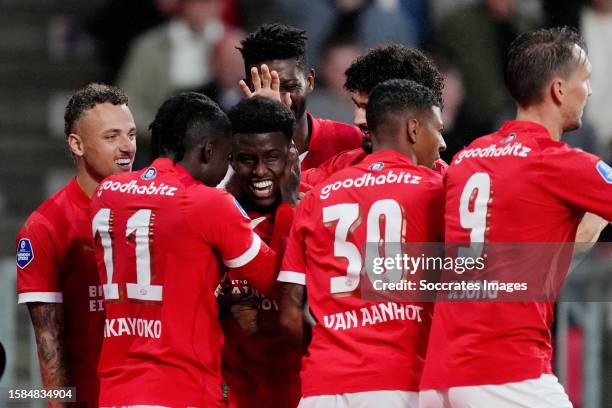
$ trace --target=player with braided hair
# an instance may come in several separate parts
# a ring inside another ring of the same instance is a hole
[[[104,291],[106,313],[103,347],[99,365],[101,406],[131,406],[138,405],[223,407],[220,354],[223,337],[218,320],[218,310],[215,291],[221,278],[221,261],[239,277],[246,279],[259,291],[269,294],[276,273],[277,255],[251,230],[249,218],[231,195],[214,187],[226,173],[231,143],[231,127],[228,118],[212,100],[200,94],[190,93],[173,97],[162,105],[151,127],[155,150],[159,157],[143,170],[104,180],[95,193],[91,204],[92,228],[99,275]]]

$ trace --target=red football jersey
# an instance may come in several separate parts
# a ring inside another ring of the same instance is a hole
[[[311,127],[310,139],[307,153],[301,162],[301,170],[304,171],[308,169],[317,167],[330,158],[341,152],[358,148],[361,146],[362,132],[355,126],[331,120],[322,119],[313,117],[310,113],[307,113]]]
[[[72,181],[45,202],[29,216],[17,237],[17,287],[19,303],[36,302],[63,303],[65,318],[64,336],[70,372],[77,389],[77,400],[83,402],[92,407],[97,407],[99,384],[96,373],[102,340],[102,333],[104,325],[103,303],[91,236],[89,209],[90,200],[80,187],[75,178]]]
[[[317,167],[308,169],[302,172],[301,176],[300,191],[306,192],[325,180],[333,174],[347,167],[352,166],[362,161],[368,154],[360,146],[359,148],[342,152],[330,158]],[[444,175],[448,166],[443,160],[439,159],[436,162],[436,170],[442,175]]]
[[[456,243],[481,242],[574,242],[577,226],[586,210],[612,220],[612,169],[595,156],[554,141],[544,127],[531,122],[507,121],[499,131],[477,139],[455,156],[446,174],[446,241]],[[444,389],[450,387],[509,383],[538,378],[542,373],[550,373],[552,352],[550,326],[553,320],[553,303],[549,302],[491,302],[436,303],[429,346],[432,356],[426,360],[421,389]]]
[[[99,369],[101,382],[100,406],[138,405],[187,406],[222,406],[220,355],[223,337],[218,320],[218,308],[214,291],[220,280],[220,259],[259,289],[268,293],[275,275],[275,255],[250,228],[248,217],[229,193],[200,184],[183,168],[168,159],[156,159],[150,167],[137,172],[110,177],[100,184],[92,200],[92,223],[98,267],[104,292],[106,311],[103,345]]]
[[[302,397],[380,390],[417,391],[425,355],[431,316],[431,304],[365,301],[360,294],[360,280],[367,279],[361,271],[364,264],[364,247],[367,242],[437,242],[442,239],[443,225],[444,190],[441,175],[427,168],[414,165],[410,159],[396,151],[384,150],[369,155],[358,164],[334,175],[308,193],[298,207],[278,281],[306,285],[309,308],[318,323],[314,326],[307,356],[302,361]]]
[[[279,324],[279,305],[276,299],[262,295],[252,288],[246,279],[232,279],[232,294],[237,295],[253,294],[256,298],[256,303],[259,309],[258,322],[258,331],[251,335],[244,332],[232,318],[221,320],[226,342],[223,347],[223,377],[229,387],[230,405],[234,407],[247,407],[258,406],[265,407],[292,408],[297,406],[301,395],[299,375],[302,352],[294,346]],[[274,223],[283,223],[290,227],[293,217],[293,208],[282,204],[275,213],[247,212],[252,219],[251,224],[258,235],[278,253],[284,250],[285,242],[279,242],[281,249],[273,243],[273,233],[277,234],[282,233],[283,237],[274,237],[280,241],[288,239],[288,228],[282,227],[280,233]]]

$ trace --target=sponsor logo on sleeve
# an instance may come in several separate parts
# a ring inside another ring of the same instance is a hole
[[[142,179],[145,180],[149,180],[153,179],[157,176],[157,172],[156,168],[152,167],[150,167],[146,169],[146,170],[141,176]]]
[[[600,161],[596,164],[596,168],[598,172],[607,183],[612,184],[612,167],[610,166],[606,163],[602,161]]]
[[[26,238],[21,238],[18,243],[18,248],[16,258],[16,263],[22,270],[31,263],[34,258],[34,254],[32,246],[30,240]]]

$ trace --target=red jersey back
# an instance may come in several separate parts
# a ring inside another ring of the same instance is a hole
[[[577,226],[586,210],[595,213],[612,220],[612,169],[595,156],[570,147],[564,143],[553,141],[545,128],[532,122],[508,121],[498,132],[477,139],[455,156],[446,176],[446,241],[456,243],[483,242],[574,242]],[[437,303],[430,338],[429,350],[434,354],[427,360],[422,381],[422,389],[443,389],[449,387],[507,383],[537,378],[544,373],[550,373],[552,348],[549,328],[553,319],[553,304],[548,302],[490,302]]]
[[[77,401],[85,402],[92,407],[97,406],[99,386],[96,372],[102,341],[102,334],[104,323],[103,302],[93,249],[89,212],[90,200],[82,190],[74,178],[72,181],[45,202],[29,216],[17,237],[17,287],[19,303],[36,302],[63,303],[65,318],[64,336],[70,372],[77,389]]]
[[[301,162],[301,167],[302,171],[317,167],[325,161],[331,158],[341,152],[358,148],[361,146],[362,133],[360,129],[352,125],[334,121],[313,117],[310,113],[306,113],[308,117],[311,128],[310,140],[308,148],[308,152]]]
[[[427,304],[365,301],[360,295],[359,288],[364,260],[363,248],[367,242],[436,242],[441,240],[443,227],[443,190],[442,177],[432,170],[413,164],[409,158],[395,151],[383,150],[369,155],[358,164],[334,175],[308,193],[298,207],[278,281],[306,285],[309,307],[318,323],[314,326],[307,356],[302,361],[302,396],[309,396],[381,390],[417,391],[426,348],[432,308]]]
[[[219,257],[227,267],[237,268],[249,264],[265,246],[251,230],[248,217],[228,193],[207,187],[194,180],[186,170],[167,159],[156,159],[151,166],[141,171],[108,178],[100,184],[92,201],[93,229],[97,259],[106,303],[106,317],[103,346],[99,370],[101,381],[100,404],[106,406],[132,405],[195,406],[221,406],[220,352],[223,338],[217,318],[218,308],[214,291],[220,280]],[[261,276],[262,281],[273,277],[270,267],[266,276]],[[252,276],[254,284],[260,285],[259,276]]]

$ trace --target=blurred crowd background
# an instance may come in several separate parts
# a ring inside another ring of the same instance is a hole
[[[242,60],[236,47],[246,34],[265,22],[283,22],[308,30],[308,63],[317,69],[315,90],[308,100],[308,110],[317,116],[351,123],[353,106],[344,86],[344,69],[367,48],[388,41],[424,49],[433,56],[445,76],[444,106],[445,138],[449,147],[444,156],[446,160],[474,138],[496,129],[503,121],[513,116],[515,110],[502,81],[505,52],[518,33],[545,26],[568,25],[578,28],[586,39],[593,70],[591,81],[593,92],[586,110],[583,128],[566,135],[567,142],[612,161],[612,0],[85,0],[0,0],[0,279],[0,339],[12,355],[21,357],[7,360],[10,369],[0,385],[37,382],[36,357],[30,350],[29,333],[28,313],[15,305],[14,284],[14,248],[16,231],[28,214],[66,182],[72,173],[71,162],[64,145],[63,110],[71,92],[91,81],[113,83],[125,89],[139,130],[137,168],[149,161],[148,127],[160,102],[180,90],[199,90],[217,101],[226,111],[242,98],[236,83],[245,76]],[[582,369],[585,331],[569,332],[568,350],[575,347],[568,361],[566,382],[577,406],[582,406],[585,394],[599,393],[598,406],[586,401],[585,407],[611,406],[612,364],[601,364],[598,389],[588,388],[589,375]],[[608,362],[609,349],[600,343],[593,358]],[[605,339],[612,322],[605,321],[602,311],[600,333]]]

